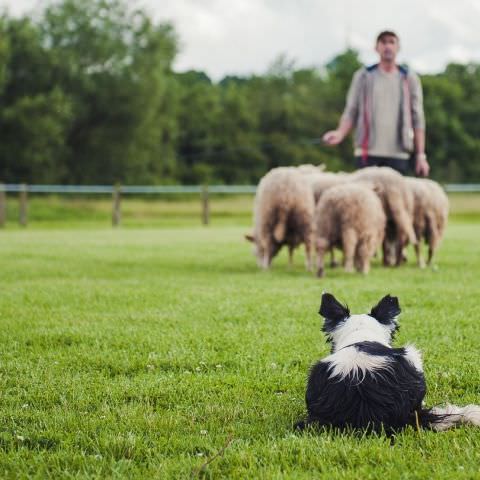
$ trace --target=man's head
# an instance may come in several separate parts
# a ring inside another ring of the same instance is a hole
[[[396,57],[400,47],[398,35],[395,32],[386,30],[381,32],[377,37],[376,41],[376,45],[375,49],[380,56],[381,61],[388,63],[395,63]]]

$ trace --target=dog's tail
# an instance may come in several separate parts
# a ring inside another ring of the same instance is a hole
[[[473,405],[473,404],[462,407],[448,404],[444,407],[435,407],[428,409],[422,409],[421,411],[417,412],[415,420],[417,426],[437,431],[443,431],[463,424],[467,424],[480,427],[480,405]]]

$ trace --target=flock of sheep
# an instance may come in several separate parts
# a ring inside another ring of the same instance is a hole
[[[254,243],[257,260],[260,267],[268,269],[273,258],[284,245],[288,247],[290,265],[293,258],[293,250],[302,243],[305,243],[307,269],[312,270],[313,248],[316,252],[318,277],[324,275],[324,257],[330,251],[331,265],[335,265],[334,248],[343,250],[343,266],[348,273],[356,270],[365,274],[369,271],[371,258],[382,248],[384,266],[399,265],[406,261],[405,250],[409,244],[414,246],[418,264],[422,268],[426,266],[421,251],[421,240],[428,245],[427,264],[431,264],[434,253],[439,244],[447,222],[449,205],[447,196],[439,184],[431,180],[406,177],[387,167],[367,167],[350,174],[328,172],[321,166],[303,165],[298,167],[284,167],[274,168],[261,179],[256,194],[254,208],[254,232],[245,237]]]

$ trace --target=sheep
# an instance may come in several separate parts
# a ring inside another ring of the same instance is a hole
[[[413,226],[413,195],[410,189],[409,189],[403,176],[389,167],[366,167],[350,175],[351,180],[357,182],[367,182],[374,190],[381,200],[387,218],[386,237],[383,247],[383,261],[384,265],[398,265],[404,260],[403,251],[404,247],[409,243],[416,245],[417,240]],[[394,246],[394,251],[393,262],[392,257],[387,250],[388,246]]]
[[[302,174],[306,175],[310,183],[314,196],[315,204],[317,204],[322,195],[328,188],[345,183],[349,179],[349,175],[343,172],[334,173],[325,171],[324,165],[315,166],[306,164],[308,165],[301,165],[298,167]],[[339,265],[338,264],[335,259],[334,247],[332,247],[330,254],[330,266],[333,268]]]
[[[305,243],[306,259],[306,266],[309,271],[312,267],[311,254],[313,242],[313,228],[314,198],[307,178],[294,167],[279,167],[271,170],[260,181],[256,192],[254,207],[254,231],[252,235],[246,235],[246,239],[254,243],[258,265],[264,269],[268,269],[274,256],[276,255],[283,245],[287,245],[289,250],[289,266],[293,262],[293,251],[300,243]]]
[[[342,172],[334,173],[325,171],[325,167],[323,164],[316,166],[314,165],[306,164],[297,167],[299,171],[307,177],[311,185],[314,194],[315,204],[317,204],[324,191],[333,186],[345,183],[349,178],[349,174]]]
[[[315,209],[314,225],[315,243],[317,258],[317,276],[322,277],[324,273],[324,254],[333,247],[342,248],[344,257],[344,268],[347,273],[356,270],[365,274],[369,272],[371,259],[384,240],[386,225],[386,217],[380,199],[368,186],[361,183],[348,182],[331,188],[325,191]]]
[[[324,172],[313,176],[310,179],[311,185],[313,192],[316,205],[317,204],[324,192],[328,189],[335,186],[340,185],[344,183],[349,180],[349,175],[343,172],[337,173],[328,172]]]
[[[301,173],[308,174],[316,174],[320,173],[325,172],[326,168],[327,167],[323,164],[316,165],[310,164],[301,164],[296,167]]]
[[[414,200],[414,204],[413,225],[418,242],[415,246],[418,267],[425,268],[425,262],[422,255],[420,241],[423,239],[428,246],[428,252],[427,265],[431,265],[434,254],[441,240],[448,219],[449,203],[448,198],[441,186],[433,180],[408,177],[406,179],[408,186],[412,192]]]

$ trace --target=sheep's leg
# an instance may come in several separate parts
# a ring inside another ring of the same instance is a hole
[[[262,267],[264,270],[268,270],[270,266],[270,258],[268,253],[265,253],[262,260]]]
[[[309,233],[304,240],[305,245],[306,263],[306,267],[307,271],[311,272],[313,268],[312,252],[313,250],[313,237],[312,233]]]
[[[286,224],[287,220],[288,212],[283,209],[279,209],[278,214],[277,222],[273,230],[273,237],[277,243],[283,243],[285,239],[286,231]]]
[[[374,252],[365,241],[361,241],[358,246],[355,258],[355,266],[358,271],[363,274],[368,274],[370,269],[370,259],[373,255]]]
[[[317,277],[323,277],[324,275],[324,255],[328,248],[328,243],[325,239],[321,238],[320,237],[317,241],[316,245],[317,261]]]
[[[433,258],[433,257],[435,250],[432,246],[433,245],[429,245],[428,250],[427,266],[431,266]]]
[[[387,267],[391,267],[397,264],[398,254],[398,244],[399,240],[396,237],[386,236],[383,241],[382,245],[383,257],[383,265]]]
[[[324,254],[322,251],[321,253],[317,251],[317,277],[322,277],[325,275],[324,266]]]
[[[382,248],[383,264],[386,267],[390,266],[388,260],[388,253],[387,244],[387,240],[386,238],[382,244]]]
[[[312,264],[311,251],[311,247],[307,242],[305,245],[305,252],[306,256],[305,265],[306,270],[310,272],[312,271]]]
[[[417,260],[417,263],[418,267],[422,269],[425,268],[425,263],[421,250],[421,245],[419,241],[418,243],[414,245],[415,252]]]
[[[266,241],[263,245],[263,255],[261,259],[261,266],[264,270],[268,270],[271,264],[272,256],[272,250],[273,252],[272,244],[268,241]]]
[[[354,262],[355,252],[357,241],[357,235],[355,231],[351,228],[347,228],[342,234],[342,239],[344,258],[344,268],[346,272],[354,272]]]
[[[436,220],[433,218],[429,218],[429,226],[430,230],[428,238],[428,253],[427,264],[430,266],[432,263],[433,256],[440,241],[441,236]]]
[[[311,272],[313,268],[312,254],[314,249],[314,238],[312,229],[310,225],[306,225],[303,230],[303,237],[302,239],[305,246],[305,266],[307,271]]]
[[[406,247],[408,243],[408,240],[406,236],[402,234],[400,234],[398,240],[397,238],[396,247],[396,266],[400,266],[402,263],[406,262]],[[419,245],[417,241],[414,245],[414,246]]]
[[[360,271],[363,274],[368,274],[370,270],[370,261],[368,257],[362,259],[362,263]]]
[[[440,234],[436,228],[431,230],[430,237],[428,240],[428,253],[427,264],[429,267],[432,263],[433,255],[438,246],[440,242]]]
[[[384,233],[382,245],[382,259],[384,267],[389,267],[393,266],[396,262],[397,258],[397,248],[396,244],[398,240],[400,234],[396,225],[393,220],[387,220]]]
[[[338,262],[335,259],[335,255],[334,250],[336,250],[332,247],[330,250],[330,266],[331,268],[335,268],[338,266]]]
[[[289,245],[288,248],[288,264],[289,268],[292,268],[293,266],[293,256],[294,250],[293,246]]]
[[[390,203],[390,207],[394,222],[399,233],[401,237],[405,237],[405,244],[409,243],[415,245],[418,241],[416,237],[413,225],[412,220],[407,212],[402,205],[395,205],[395,203]]]

